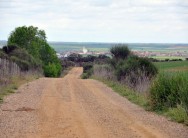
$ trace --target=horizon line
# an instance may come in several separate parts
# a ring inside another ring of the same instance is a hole
[[[109,43],[116,44],[188,44],[188,42],[110,42],[102,41],[104,42],[98,41],[99,42],[95,41],[96,42],[88,41],[67,41],[59,40],[57,41],[51,40],[46,42],[53,43],[57,42],[62,43],[102,43],[100,44],[105,43],[111,44]],[[6,42],[9,40],[0,40],[1,41],[6,41]]]

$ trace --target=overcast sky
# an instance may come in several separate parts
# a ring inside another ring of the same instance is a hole
[[[188,43],[188,0],[0,0],[0,40],[7,40],[10,33],[16,27],[26,25],[26,26],[33,25],[45,30],[49,41],[60,41],[93,42],[138,42],[177,43]]]

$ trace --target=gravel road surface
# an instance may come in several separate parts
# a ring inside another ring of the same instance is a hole
[[[141,108],[134,104],[130,103],[127,99],[122,97],[103,84],[95,80],[83,80],[79,78],[82,72],[82,68],[74,68],[63,78],[42,78],[21,86],[15,94],[10,95],[5,98],[4,102],[0,107],[0,138],[188,138],[188,127],[169,121],[164,117],[157,115],[154,113],[145,111]]]

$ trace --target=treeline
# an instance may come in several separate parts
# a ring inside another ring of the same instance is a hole
[[[9,35],[7,46],[5,46],[1,49],[0,50],[0,58],[10,60],[10,61],[15,63],[19,66],[20,70],[24,72],[25,71],[35,70],[36,71],[41,72],[47,77],[57,77],[61,75],[61,71],[62,69],[60,61],[57,57],[54,49],[50,47],[51,46],[47,43],[45,31],[44,30],[40,30],[36,27],[31,26],[27,27],[25,26],[21,26],[23,27],[19,27],[15,28],[15,30],[11,32],[10,37]]]
[[[149,61],[156,62],[168,62],[179,61],[183,61],[183,59],[169,59],[167,58],[163,60],[152,58],[148,58],[151,60]],[[187,59],[186,58],[186,60],[187,60]]]
[[[101,63],[106,63],[109,59],[110,61],[110,57],[105,55],[101,55],[95,56],[91,55],[83,56],[79,54],[75,53],[70,54],[69,56],[62,59],[61,58],[61,63],[64,68],[66,68],[76,66],[84,66],[86,64]]]

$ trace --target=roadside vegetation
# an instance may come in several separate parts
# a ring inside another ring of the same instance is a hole
[[[159,111],[159,112],[164,111],[165,114],[170,116],[174,120],[178,122],[183,122],[187,124],[188,124],[188,115],[187,117],[188,111],[188,73],[184,72],[161,72],[157,77],[153,82],[153,83],[151,86],[149,100],[150,98],[150,105],[152,110]]]
[[[46,34],[44,30],[40,30],[36,27],[31,26],[27,27],[25,26],[21,26],[23,27],[18,27],[13,31],[11,33],[8,39],[8,44],[7,49],[11,48],[12,46],[16,46],[26,51],[34,60],[38,65],[40,67],[42,67],[43,72],[46,77],[57,77],[61,75],[61,72],[62,68],[59,59],[57,58],[55,50],[52,48],[50,46],[47,42],[46,38]],[[20,56],[19,52],[17,57]],[[28,63],[30,63],[29,60]]]
[[[18,27],[13,30],[8,38],[8,42],[6,46],[2,47],[0,50],[0,101],[2,101],[4,96],[10,93],[12,93],[22,84],[29,81],[40,77],[44,75],[44,76],[49,77],[59,77],[61,74],[62,68],[60,60],[57,58],[55,50],[47,43],[45,31],[44,30],[40,30],[36,27],[31,26],[27,27],[25,26],[21,26],[23,27]]]
[[[4,102],[3,101],[3,98],[8,95],[16,92],[20,85],[21,86],[23,84],[25,84],[31,81],[39,78],[40,77],[39,74],[35,74],[27,72],[28,73],[22,73],[21,76],[15,76],[10,79],[8,83],[7,81],[7,84],[2,84],[2,83],[1,81],[0,90],[0,103]]]
[[[99,80],[109,86],[115,91],[121,95],[126,97],[131,101],[143,107],[147,110],[154,111],[161,114],[165,115],[173,120],[181,123],[188,124],[188,73],[186,69],[184,69],[188,67],[188,61],[177,61],[155,62],[151,62],[151,59],[143,58],[133,55],[126,45],[118,45],[111,48],[110,53],[111,51],[112,58],[107,60],[101,64],[94,61],[92,64],[83,66],[84,72],[82,75],[82,78],[91,78]]]

